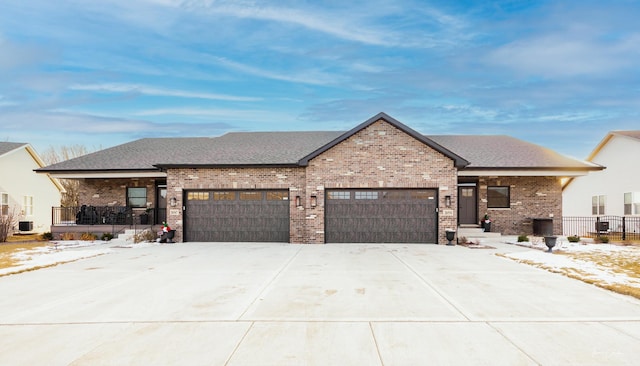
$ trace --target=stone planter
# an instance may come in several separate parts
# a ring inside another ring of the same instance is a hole
[[[548,248],[548,252],[552,252],[552,248],[555,247],[557,238],[556,236],[544,236],[545,244]]]

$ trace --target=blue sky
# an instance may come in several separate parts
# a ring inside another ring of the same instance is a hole
[[[41,153],[49,147],[83,145],[93,151],[144,137],[217,136],[229,131],[347,130],[382,111],[424,134],[507,134],[548,147],[582,160],[610,130],[640,129],[640,3],[636,1],[429,1],[397,0],[337,1],[95,0],[3,0],[0,15],[0,141],[30,142]]]

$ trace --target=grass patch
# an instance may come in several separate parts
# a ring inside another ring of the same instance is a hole
[[[14,254],[24,251],[32,250],[32,249],[40,247],[44,247],[48,245],[48,242],[9,242],[7,243],[0,244],[0,268],[7,268],[15,266],[19,264],[13,257]]]
[[[614,275],[619,275],[623,276],[620,281],[609,281],[599,278],[587,270],[570,267],[552,268],[544,263],[537,262],[532,260],[527,260],[512,258],[506,255],[500,255],[500,256],[549,271],[555,273],[559,273],[571,278],[580,280],[587,283],[612,291],[640,299],[640,264],[640,247],[627,247],[623,250],[603,250],[583,252],[579,250],[575,252],[569,251],[564,252],[560,250],[556,251],[553,255],[562,255],[568,257],[577,263],[582,262],[586,262],[591,264],[596,268]],[[624,280],[625,276],[628,280]]]

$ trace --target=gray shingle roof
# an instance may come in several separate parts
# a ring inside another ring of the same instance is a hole
[[[545,169],[568,168],[586,168],[592,166],[585,163],[562,155],[550,149],[505,135],[437,135],[428,137],[460,155],[471,163],[466,168],[494,168],[498,169],[517,168],[540,168]]]
[[[20,147],[21,147],[29,144],[25,143],[5,142],[0,142],[0,156],[1,156]]]
[[[157,170],[157,167],[243,165],[296,165],[304,158],[344,135],[345,131],[317,131],[315,132],[236,132],[213,138],[146,138],[127,143],[43,168],[38,170],[50,172]],[[587,163],[566,157],[549,149],[508,136],[446,135],[436,135],[426,137],[470,162],[467,168],[498,169],[518,168],[523,169],[588,169],[594,167]]]

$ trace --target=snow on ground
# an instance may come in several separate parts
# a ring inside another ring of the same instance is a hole
[[[18,265],[0,269],[0,276],[9,274],[18,273],[38,268],[56,265],[62,263],[74,261],[79,259],[92,257],[109,253],[113,250],[105,244],[109,242],[97,241],[85,241],[75,240],[73,241],[51,241],[48,245],[28,250],[20,251],[13,254],[12,258],[18,262]]]
[[[640,264],[640,247],[634,246],[624,246],[612,244],[572,243],[559,237],[552,253],[547,252],[548,248],[540,237],[529,242],[506,241],[507,244],[528,247],[539,250],[521,251],[505,254],[504,256],[518,261],[530,264],[555,272],[563,273],[573,277],[579,278],[587,282],[605,286],[622,285],[640,289],[640,278],[638,274],[638,268],[634,264]]]

